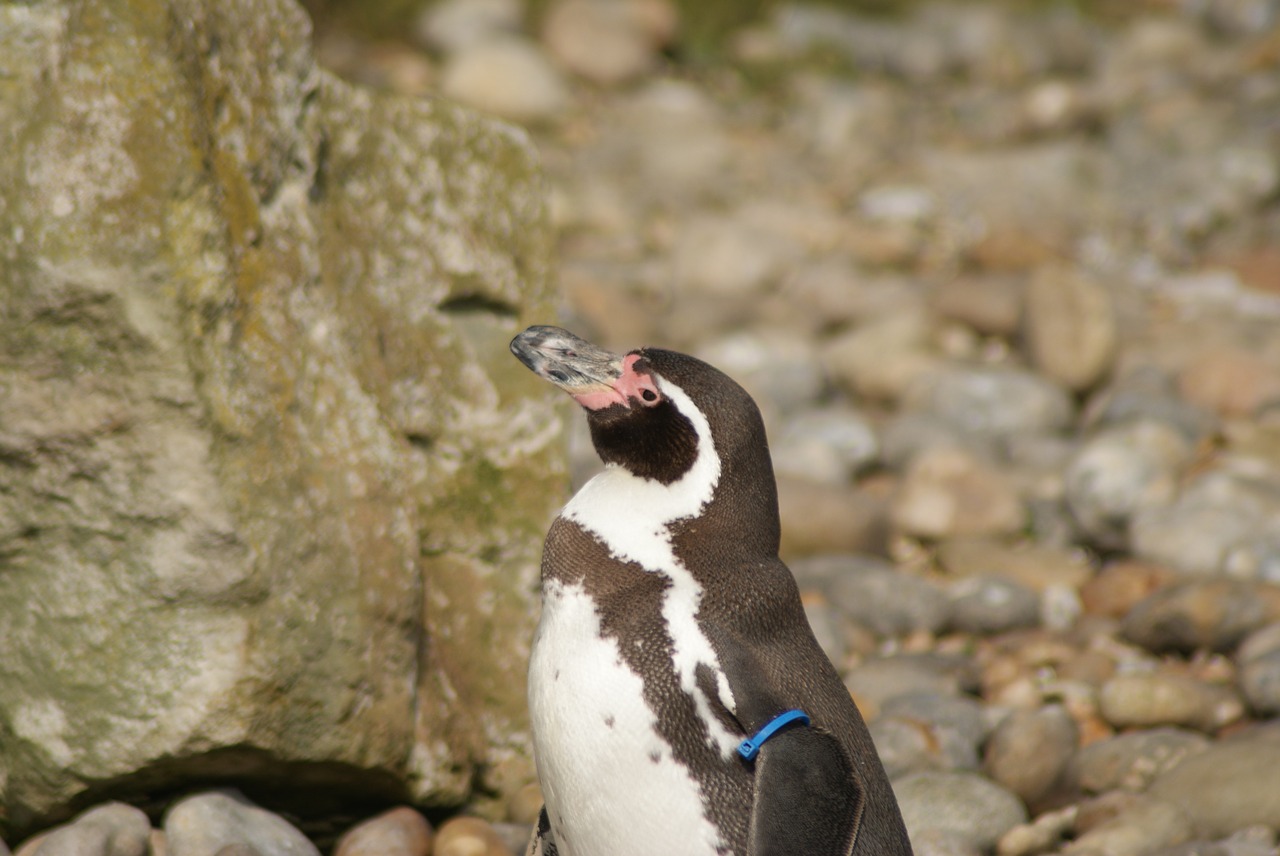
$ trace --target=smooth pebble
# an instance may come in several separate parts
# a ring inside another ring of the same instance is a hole
[[[249,847],[260,856],[319,856],[319,850],[298,830],[282,818],[252,803],[237,791],[222,790],[202,793],[185,798],[172,805],[166,813],[163,826],[167,839],[170,856],[207,856],[229,846]]]

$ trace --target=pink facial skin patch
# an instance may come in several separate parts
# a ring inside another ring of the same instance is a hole
[[[644,406],[651,406],[661,401],[661,394],[653,378],[649,373],[636,371],[635,365],[643,359],[639,354],[630,354],[623,358],[621,376],[610,386],[603,386],[572,396],[578,403],[589,410],[598,410],[617,404],[630,408],[634,399]]]

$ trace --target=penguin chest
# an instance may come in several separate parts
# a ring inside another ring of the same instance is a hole
[[[543,611],[530,660],[529,690],[535,757],[547,810],[560,855],[569,856],[651,856],[656,852],[678,856],[712,856],[726,851],[719,832],[705,814],[701,787],[686,765],[678,761],[657,728],[657,716],[645,699],[645,678],[626,661],[620,644],[644,644],[633,639],[624,643],[604,631],[597,604],[583,586],[550,581],[544,588]]]

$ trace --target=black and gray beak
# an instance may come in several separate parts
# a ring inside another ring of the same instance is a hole
[[[515,337],[510,344],[511,352],[536,374],[561,388],[589,411],[601,411],[618,405],[629,410],[632,406],[651,407],[664,400],[660,388],[639,352],[618,355],[598,347],[563,329],[551,326],[533,326]]]
[[[522,363],[540,377],[551,382],[574,397],[611,391],[623,373],[623,357],[603,349],[563,329],[552,326],[541,325],[530,327],[515,337],[510,344],[511,351]]]

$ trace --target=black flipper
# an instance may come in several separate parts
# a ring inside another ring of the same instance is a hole
[[[839,743],[831,736],[811,727],[791,726],[770,738],[755,759],[756,784],[749,836],[749,856],[847,856],[852,852],[864,807],[864,795]]]
[[[538,822],[534,829],[529,843],[525,852],[525,856],[558,856],[558,851],[556,847],[547,812],[544,806],[540,812]]]

